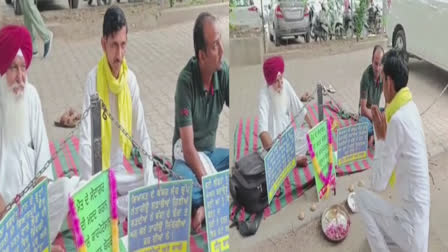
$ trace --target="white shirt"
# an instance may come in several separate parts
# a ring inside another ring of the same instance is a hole
[[[144,113],[143,106],[140,99],[139,93],[139,89],[135,74],[130,70],[128,70],[128,83],[132,101],[132,115],[133,119],[132,126],[132,135],[137,144],[141,145],[148,154],[152,155],[150,139],[144,117]],[[89,114],[81,123],[80,146],[81,168],[80,166],[81,179],[86,180],[92,176],[91,151],[91,119]],[[123,152],[119,143],[119,129],[112,123],[112,134],[110,163],[117,176],[125,176],[127,172],[123,164]],[[97,66],[88,74],[86,86],[86,92],[84,100],[83,111],[90,106],[90,96],[97,93],[97,86],[96,82],[97,76]],[[149,185],[157,183],[156,179],[153,172],[153,162],[142,153],[141,154],[144,171],[144,184]],[[114,118],[118,119],[117,97],[113,93],[109,92],[109,97],[110,111]]]
[[[0,142],[0,192],[6,203],[11,202],[17,194],[21,192],[51,157],[46,129],[43,117],[41,103],[39,96],[35,87],[29,83],[25,84],[24,97],[27,108],[27,132],[26,137],[22,142],[6,145],[4,138],[5,131],[1,127]],[[51,180],[54,180],[52,165],[42,174]],[[0,126],[2,126],[0,121]]]
[[[371,188],[376,191],[382,191],[386,189],[392,172],[395,167],[396,177],[396,186],[402,201],[401,206],[407,214],[405,217],[410,223],[414,223],[415,235],[415,251],[427,251],[429,225],[430,203],[430,193],[428,169],[428,160],[424,134],[420,116],[415,103],[411,101],[396,112],[387,126],[387,133],[385,141],[381,140],[376,141],[375,155],[373,163],[371,181]]]
[[[273,139],[283,132],[291,123],[291,116],[296,116],[297,114],[297,119],[301,126],[307,113],[306,109],[298,97],[288,81],[284,77],[283,82],[283,87],[289,98],[289,106],[286,114],[282,115],[276,115],[274,110],[271,104],[271,98],[269,92],[269,87],[265,85],[261,90],[259,96],[259,121],[260,133],[264,132],[268,132]]]

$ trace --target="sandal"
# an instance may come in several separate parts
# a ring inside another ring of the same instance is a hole
[[[301,96],[300,99],[301,102],[307,103],[314,99],[314,96],[312,96],[307,92]]]
[[[55,121],[54,124],[56,127],[69,128],[75,128],[76,126],[79,122],[81,118],[81,115],[72,108],[70,108],[60,117],[59,121]]]

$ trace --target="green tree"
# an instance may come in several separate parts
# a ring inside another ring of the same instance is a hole
[[[355,13],[355,22],[356,36],[358,42],[364,28],[364,24],[367,10],[368,0],[360,0],[360,2],[358,8],[356,8]]]

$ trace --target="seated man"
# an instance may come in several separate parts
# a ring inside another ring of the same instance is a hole
[[[278,56],[269,58],[264,62],[263,69],[267,86],[262,87],[259,97],[259,130],[262,143],[265,150],[269,150],[272,146],[273,142],[291,123],[291,116],[296,117],[297,127],[295,132],[296,138],[296,147],[297,165],[304,168],[307,164],[307,160],[305,156],[307,151],[306,136],[306,132],[299,127],[306,121],[308,126],[311,128],[314,126],[312,121],[308,114],[306,109],[287,80],[283,77],[284,69],[284,59]]]
[[[144,117],[144,112],[139,93],[139,88],[135,74],[128,68],[125,58],[128,30],[125,16],[122,10],[116,6],[112,6],[105,12],[103,27],[103,35],[101,40],[104,56],[88,75],[87,80],[83,111],[90,106],[90,96],[96,94],[106,104],[107,109],[126,131],[151,156],[151,143]],[[110,118],[101,121],[102,161],[103,169],[113,168],[116,176],[118,195],[118,205],[120,220],[123,221],[128,214],[128,192],[136,188],[157,183],[153,170],[153,161],[142,153],[144,175],[136,174],[128,174],[123,163],[123,157],[130,158],[133,146],[131,142],[113,123]],[[90,114],[81,123],[80,146],[81,168],[80,166],[81,179],[86,180],[92,176],[92,172],[91,121]]]
[[[192,203],[194,216],[192,222],[192,229],[198,233],[205,218],[202,189],[198,184],[202,184],[202,177],[208,175],[206,164],[201,162],[201,154],[205,154],[206,158],[212,163],[214,170],[219,171],[227,170],[229,166],[229,149],[215,148],[216,136],[219,120],[219,116],[225,104],[229,107],[229,67],[222,59],[223,55],[223,46],[221,40],[221,34],[218,29],[215,17],[208,13],[201,13],[196,19],[193,33],[195,54],[180,73],[175,94],[175,126],[173,140],[173,153],[177,142],[181,141],[184,160],[176,159],[174,163],[173,172],[185,179],[193,179]]]
[[[365,190],[358,192],[355,197],[356,205],[365,225],[367,238],[372,251],[389,251],[389,247],[400,247],[400,251],[419,252],[428,251],[429,222],[430,206],[430,191],[428,169],[428,161],[424,133],[420,116],[416,105],[413,101],[411,93],[407,86],[408,78],[408,69],[398,50],[392,50],[384,54],[382,76],[384,83],[383,89],[385,100],[389,104],[384,115],[379,110],[377,106],[372,106],[372,113],[377,141],[371,176],[371,189],[375,191],[384,191],[388,184],[394,185],[396,179],[400,205],[396,206],[384,200],[372,192]]]
[[[32,47],[31,36],[25,27],[15,26],[6,26],[0,30],[0,140],[0,215],[6,203],[12,202],[19,193],[28,185],[51,158],[48,139],[43,117],[40,99],[36,89],[27,79],[27,70],[31,63],[32,55]],[[78,177],[68,178],[64,177],[54,181],[52,165],[45,170],[39,181],[45,178],[49,178],[48,191],[50,235],[51,242],[55,239],[68,213],[68,196],[75,188],[79,181]],[[53,246],[51,251],[60,251],[61,247]]]
[[[378,45],[374,47],[372,55],[372,62],[363,73],[360,85],[360,114],[359,123],[368,123],[368,127],[369,145],[373,145],[374,139],[373,135],[374,133],[372,122],[372,117],[371,106],[374,105],[379,106],[380,101],[383,88],[383,83],[380,77],[381,69],[381,62],[384,52],[381,46]]]

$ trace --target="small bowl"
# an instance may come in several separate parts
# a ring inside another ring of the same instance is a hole
[[[348,208],[349,208],[352,213],[356,213],[357,211],[356,203],[354,197],[356,193],[354,192],[352,192],[348,194],[347,203]]]
[[[324,234],[327,239],[333,242],[340,242],[344,240],[348,235],[350,227],[350,219],[349,214],[345,208],[340,205],[334,205],[324,210],[321,219],[321,227]]]

